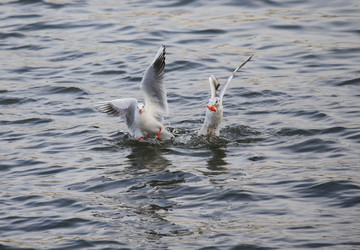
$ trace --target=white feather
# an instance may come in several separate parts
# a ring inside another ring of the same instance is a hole
[[[161,141],[161,138],[168,139],[174,137],[172,134],[165,130],[163,123],[164,114],[165,116],[168,111],[168,107],[165,87],[163,82],[164,78],[165,58],[165,47],[163,44],[158,51],[153,61],[146,70],[143,78],[140,87],[144,95],[145,105],[138,103],[137,99],[130,98],[118,99],[97,104],[99,110],[112,115],[121,117],[125,122],[129,128],[130,134],[140,139],[146,136],[156,134]]]

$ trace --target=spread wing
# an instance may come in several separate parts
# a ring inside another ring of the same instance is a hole
[[[143,77],[141,84],[141,89],[144,95],[145,99],[145,109],[153,114],[153,116],[160,120],[161,120],[163,116],[167,114],[168,110],[168,106],[166,92],[164,84],[164,79],[165,57],[165,47],[163,44],[158,51],[153,61],[147,69]]]
[[[212,75],[209,77],[209,81],[211,90],[211,99],[215,97],[216,96],[216,92],[219,88],[220,87],[220,83],[218,82],[217,78]]]
[[[224,95],[226,89],[228,85],[232,79],[235,75],[238,70],[242,67],[249,61],[250,61],[253,55],[252,55],[248,57],[240,66],[236,68],[231,76],[230,76],[225,84],[221,89],[219,95],[220,99],[222,99]]]
[[[126,98],[124,99],[118,99],[99,103],[97,106],[98,110],[111,115],[120,117],[124,120],[128,127],[128,128],[132,128],[134,125],[134,119],[136,108],[138,104],[138,100],[131,98]]]

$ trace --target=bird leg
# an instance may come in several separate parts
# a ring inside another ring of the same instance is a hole
[[[149,135],[145,136],[142,136],[137,139],[137,141],[141,141],[143,139],[148,139],[149,137]]]
[[[213,138],[216,138],[216,131],[215,133],[216,129],[215,127],[214,129],[213,132],[214,130],[213,134]]]
[[[161,140],[162,142],[162,137],[161,139],[160,134],[162,129],[160,126],[158,133],[157,132],[157,136],[160,142]]]
[[[209,137],[209,128],[207,128],[206,140],[209,142],[210,142]]]

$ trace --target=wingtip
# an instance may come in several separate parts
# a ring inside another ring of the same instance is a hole
[[[106,113],[109,115],[118,116],[120,115],[119,110],[118,112],[111,103],[110,101],[103,101],[105,102],[100,102],[96,103],[96,109],[101,112]]]
[[[166,54],[166,46],[163,44],[162,44],[158,51],[158,52],[155,57],[154,62],[157,60],[159,59],[157,58],[165,58]]]
[[[166,52],[166,45],[165,44],[161,44],[160,48],[159,49],[159,55],[161,53],[165,54]]]
[[[252,54],[244,61],[243,62],[239,67],[234,70],[233,75],[234,76],[237,71],[241,68],[248,62],[251,60],[254,54]]]
[[[104,106],[107,102],[103,101],[99,102],[98,102],[94,104],[94,106],[97,110],[98,109]]]
[[[165,66],[166,54],[165,48],[166,48],[164,44],[162,44],[159,49],[154,58],[150,66],[148,67],[154,66],[156,66],[155,67],[157,71],[162,72]]]
[[[219,89],[220,85],[219,81],[218,80],[215,76],[211,75],[210,74],[209,80],[210,84],[214,86],[215,87],[215,91],[217,91]]]

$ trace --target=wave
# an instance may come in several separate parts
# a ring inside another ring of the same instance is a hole
[[[313,198],[323,200],[321,201],[328,204],[331,206],[336,206],[344,208],[349,207],[358,206],[360,203],[360,196],[355,194],[359,193],[360,187],[358,184],[351,181],[343,181],[329,181],[321,183],[313,183],[313,182],[296,185],[292,188],[292,192],[296,192],[295,196],[297,197],[299,196],[305,198]],[[349,194],[354,194],[350,196]]]
[[[49,123],[53,122],[53,119],[45,118],[28,118],[26,119],[22,119],[10,121],[8,120],[0,120],[0,124],[3,125],[13,125],[17,124],[36,125],[44,123]]]

